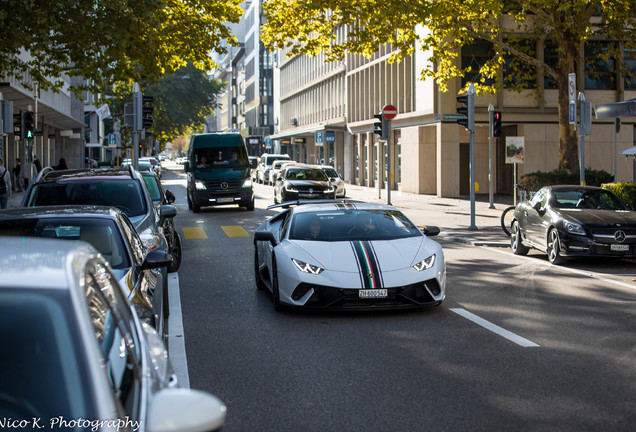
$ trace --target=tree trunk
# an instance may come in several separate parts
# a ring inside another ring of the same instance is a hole
[[[560,51],[558,55],[557,74],[558,96],[559,136],[559,162],[558,169],[563,170],[575,171],[579,168],[577,138],[573,125],[569,124],[568,74],[575,71],[576,58],[579,51],[575,43],[566,42],[567,47],[564,51]]]

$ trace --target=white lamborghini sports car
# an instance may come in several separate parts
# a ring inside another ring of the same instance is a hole
[[[445,298],[446,271],[442,246],[427,237],[439,234],[438,227],[417,228],[402,212],[389,205],[334,200],[329,202],[301,202],[264,222],[256,231],[254,237],[255,253],[254,257],[255,281],[259,289],[268,288],[272,293],[276,310],[284,306],[317,309],[377,309],[408,308],[439,305]]]

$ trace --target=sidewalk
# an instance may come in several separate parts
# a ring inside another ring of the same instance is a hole
[[[471,205],[469,198],[464,199],[442,198],[432,195],[422,195],[406,193],[398,191],[391,191],[391,204],[399,208],[418,225],[431,225],[438,226],[441,231],[439,238],[480,246],[509,247],[509,238],[503,231],[500,224],[500,217],[504,209],[512,204],[512,197],[494,197],[494,209],[490,208],[489,195],[476,195],[475,206],[475,222],[476,230],[470,230],[471,220]],[[380,193],[381,199],[377,189],[347,184],[347,198],[376,203],[387,203],[387,192],[384,188]]]
[[[12,192],[11,196],[9,197],[7,207],[8,209],[15,208],[19,208],[21,203],[24,196],[24,190],[20,192]]]

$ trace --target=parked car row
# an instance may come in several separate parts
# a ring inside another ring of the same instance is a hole
[[[135,305],[130,303],[109,264],[97,250],[86,242],[75,242],[46,238],[26,237],[0,238],[0,275],[0,343],[8,348],[0,358],[3,377],[0,383],[0,418],[18,420],[20,430],[37,430],[60,419],[78,423],[73,429],[101,431],[121,430],[160,431],[203,431],[220,430],[225,422],[226,408],[220,400],[204,392],[179,388],[166,351],[160,337],[152,327],[139,319]],[[25,232],[42,229],[49,233],[81,233],[85,227],[93,228],[100,225],[81,222],[77,212],[73,221],[55,221],[42,213],[42,217],[23,225]],[[110,211],[102,210],[103,215],[108,216]]]
[[[123,169],[43,170],[25,192],[21,208],[0,211],[0,309],[3,330],[0,334],[0,342],[11,347],[11,353],[2,357],[0,362],[9,375],[0,384],[0,417],[36,419],[45,423],[54,418],[85,419],[91,430],[200,431],[220,430],[224,424],[226,408],[221,401],[207,393],[179,388],[164,345],[164,322],[169,314],[167,272],[178,270],[181,259],[181,242],[172,220],[177,213],[172,192],[164,190],[154,169],[139,172],[129,167]],[[26,424],[25,430],[38,429],[39,425]]]

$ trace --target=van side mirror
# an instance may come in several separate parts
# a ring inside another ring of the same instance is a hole
[[[190,166],[190,162],[189,161],[185,161],[187,162],[184,162],[184,168],[185,172],[191,172],[192,170]]]

